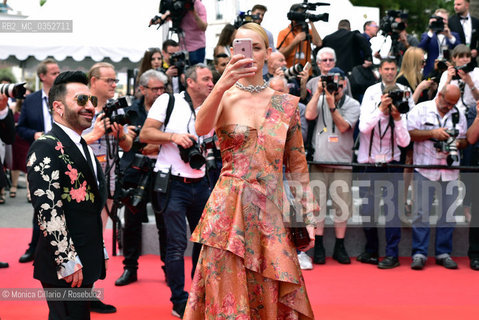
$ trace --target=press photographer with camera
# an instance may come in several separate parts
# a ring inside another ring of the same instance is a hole
[[[440,8],[435,11],[434,14],[429,21],[428,31],[423,33],[421,37],[421,40],[418,46],[426,52],[427,56],[426,62],[423,73],[426,77],[433,70],[436,61],[445,58],[444,54],[445,51],[454,49],[455,46],[461,43],[459,35],[455,32],[450,31],[448,24],[448,10]]]
[[[189,64],[192,65],[199,63],[203,63],[205,58],[205,53],[206,39],[205,32],[207,28],[207,16],[206,9],[201,0],[161,0],[160,5],[160,12],[162,16],[156,16],[150,21],[150,25],[155,24],[162,24],[166,21],[172,20],[173,23],[172,28],[174,32],[178,33],[179,42],[182,50],[188,51],[189,57]]]
[[[169,82],[170,92],[178,93],[184,90],[184,86],[182,81],[182,77],[183,69],[179,70],[175,63],[177,59],[175,58],[180,50],[179,44],[175,41],[171,39],[168,39],[163,42],[162,47],[163,64],[161,68],[164,73],[168,76]],[[172,57],[173,55],[174,61],[170,61],[170,57]],[[185,65],[181,64],[180,67]]]
[[[467,144],[466,139],[467,124],[465,116],[456,106],[461,96],[460,90],[456,85],[448,84],[443,87],[435,99],[418,104],[408,115],[408,128],[411,138],[414,143],[414,152],[413,156],[414,164],[421,165],[459,165],[459,155],[458,150],[465,148]],[[456,269],[457,265],[450,256],[452,249],[452,238],[455,221],[455,213],[453,209],[458,198],[459,187],[458,183],[459,170],[453,169],[429,169],[415,168],[414,182],[418,185],[414,188],[415,199],[419,199],[423,201],[416,201],[416,205],[413,209],[413,224],[412,261],[411,268],[415,270],[423,269],[427,260],[430,229],[429,220],[429,215],[432,205],[434,192],[436,192],[436,199],[440,199],[437,214],[438,219],[437,223],[435,243],[435,250],[436,264],[441,265],[449,269]],[[432,185],[436,188],[427,188]]]
[[[137,281],[138,258],[141,252],[142,222],[147,213],[147,204],[150,200],[150,195],[152,191],[152,180],[151,182],[153,160],[157,158],[159,148],[158,144],[141,144],[137,136],[134,141],[131,149],[123,155],[120,161],[120,169],[122,173],[122,179],[120,183],[121,193],[121,200],[125,204],[123,238],[124,272],[115,282],[115,286],[124,286]],[[142,94],[142,98],[134,100],[129,109],[134,111],[138,115],[136,121],[132,123],[139,132],[145,121],[148,113],[156,99],[165,92],[168,80],[164,73],[154,70],[149,70],[142,74],[139,80],[139,89]],[[159,214],[159,210],[155,210],[155,217],[158,230],[160,247],[160,256],[164,263],[166,252],[166,232],[164,228],[163,216]]]
[[[313,136],[312,145],[314,149],[313,161],[340,162],[351,162],[354,142],[353,135],[353,130],[359,118],[360,108],[359,102],[344,93],[345,85],[344,75],[335,74],[328,76],[319,76],[322,78],[317,83],[317,88],[306,108],[306,120],[316,120]],[[316,201],[322,203],[319,220],[316,227],[316,236],[313,262],[317,264],[324,264],[326,257],[323,244],[324,224],[327,208],[326,201],[331,195],[332,206],[335,211],[334,220],[336,239],[332,258],[343,264],[350,264],[350,259],[344,245],[347,222],[352,213],[352,171],[351,167],[337,166],[330,166],[310,164],[310,181],[321,181],[324,188],[319,190],[314,189]],[[341,187],[331,187],[340,183]]]
[[[377,264],[380,269],[390,269],[399,266],[398,253],[398,247],[401,236],[401,228],[399,216],[400,208],[403,203],[403,199],[399,197],[399,182],[402,178],[402,168],[384,167],[379,165],[386,163],[392,164],[399,163],[401,153],[399,147],[406,147],[410,142],[410,137],[407,128],[405,113],[414,107],[411,93],[405,86],[396,83],[397,67],[397,61],[391,58],[382,60],[379,69],[382,81],[371,86],[366,91],[361,105],[359,125],[360,135],[360,143],[358,157],[358,163],[377,164],[373,167],[364,167],[358,175],[359,181],[371,182],[366,185],[360,185],[359,190],[360,197],[368,200],[363,202],[360,208],[360,213],[363,218],[363,227],[366,237],[365,251],[358,256],[357,260],[364,263]],[[385,206],[386,218],[385,232],[386,236],[386,256],[380,263],[378,257],[379,249],[377,225],[378,221],[377,212],[378,202],[381,197],[390,199],[391,205]],[[379,196],[375,191],[374,185],[382,180],[386,180],[392,184],[392,193],[381,192]]]
[[[184,289],[184,253],[188,243],[185,218],[187,219],[191,233],[196,227],[210,193],[208,184],[205,174],[205,159],[199,147],[199,138],[195,132],[196,109],[202,104],[213,88],[211,72],[206,65],[198,64],[185,70],[186,90],[180,94],[169,95],[163,94],[155,102],[151,108],[140,134],[141,142],[161,145],[154,170],[157,174],[155,185],[156,195],[159,206],[163,212],[164,221],[167,232],[166,266],[167,282],[170,288],[174,314],[182,317],[189,294]],[[200,251],[201,245],[195,244],[193,248],[193,275]],[[169,103],[173,107],[172,111],[168,112]]]
[[[459,87],[461,94],[460,98],[456,105],[459,110],[465,115],[468,127],[470,127],[476,118],[476,101],[479,100],[479,91],[475,85],[479,86],[479,68],[475,67],[473,62],[471,49],[464,44],[460,44],[453,49],[452,56],[452,65],[449,64],[448,69],[442,74],[439,86],[440,91],[446,84],[452,84]],[[461,180],[466,186],[466,193],[463,202],[464,212],[468,222],[471,216],[471,207],[474,195],[472,191],[476,180],[475,174],[462,169]],[[479,164],[479,144],[470,145],[462,151],[461,165],[470,166],[475,166]]]
[[[313,23],[320,20],[328,20],[327,15],[314,15],[305,12],[310,8],[302,4],[296,4],[292,5],[288,14],[288,19],[292,21],[289,26],[279,32],[277,40],[278,45],[277,50],[281,52],[285,57],[287,62],[287,66],[290,67],[299,63],[304,66],[307,62],[311,62],[311,43],[318,47],[322,46],[322,41]],[[311,34],[309,31],[308,24],[310,28]],[[306,20],[310,20],[307,24]]]

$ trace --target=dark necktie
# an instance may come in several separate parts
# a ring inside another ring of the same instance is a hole
[[[83,150],[85,154],[86,160],[87,161],[89,166],[91,170],[93,175],[95,176],[95,173],[92,160],[86,142],[82,137],[80,141],[80,142],[82,146]]]

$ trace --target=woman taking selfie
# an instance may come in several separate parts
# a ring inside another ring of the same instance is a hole
[[[313,203],[299,121],[298,98],[269,89],[262,77],[263,64],[271,52],[266,34],[260,26],[249,22],[238,29],[235,39],[252,39],[252,59],[233,51],[232,59],[198,113],[196,123],[196,132],[202,136],[214,129],[218,136],[224,168],[206,206],[199,224],[192,236],[192,241],[203,244],[184,317],[183,319],[202,319],[217,315],[248,319],[276,319],[281,318],[312,319],[313,315],[297,258],[296,248],[288,237],[289,233],[282,219],[289,220],[289,205],[283,190],[283,164],[286,169],[286,178],[297,187],[293,192],[303,208],[297,216],[306,226],[310,241],[301,249],[306,251],[314,245],[314,228]]]

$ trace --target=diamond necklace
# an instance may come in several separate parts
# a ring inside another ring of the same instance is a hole
[[[268,87],[268,84],[265,80],[264,83],[261,85],[254,86],[252,85],[244,86],[244,85],[237,81],[235,84],[235,86],[241,90],[250,92],[251,93],[258,93],[262,91]]]

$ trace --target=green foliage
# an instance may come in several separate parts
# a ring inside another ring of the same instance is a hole
[[[449,11],[450,15],[454,14],[454,2],[451,0],[422,0],[418,1],[404,0],[350,0],[351,3],[356,6],[360,6],[379,7],[380,11],[380,16],[381,20],[386,14],[386,11],[391,10],[400,10],[408,12],[408,33],[413,33],[420,36],[424,32],[426,31],[429,21],[429,19],[436,9],[443,8]]]
[[[11,79],[12,83],[16,83],[17,81],[11,70],[11,68],[3,68],[5,69],[0,69],[0,78],[2,78],[7,77]]]

